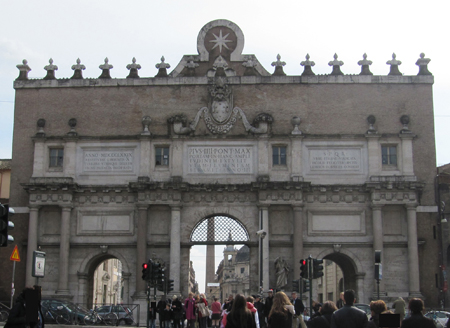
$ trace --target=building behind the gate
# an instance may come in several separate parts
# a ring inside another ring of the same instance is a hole
[[[287,285],[280,287],[288,292],[300,273],[299,260],[309,255],[334,261],[342,268],[345,288],[356,289],[359,302],[368,303],[376,291],[374,276],[374,250],[382,250],[383,276],[380,287],[381,296],[388,301],[398,297],[425,296],[428,305],[435,306],[439,302],[434,276],[439,273],[437,247],[438,243],[433,232],[437,218],[434,204],[435,148],[432,91],[433,77],[427,70],[428,59],[421,55],[417,62],[419,72],[400,73],[400,62],[393,56],[386,68],[388,75],[375,76],[370,73],[370,61],[365,57],[360,61],[361,75],[345,75],[345,66],[336,56],[330,63],[330,75],[314,75],[314,63],[309,55],[296,76],[285,76],[280,56],[272,64],[274,72],[268,72],[254,55],[243,55],[244,36],[238,25],[226,20],[216,20],[205,25],[198,35],[196,55],[185,55],[172,71],[162,58],[155,77],[139,77],[139,65],[133,59],[128,77],[110,78],[111,65],[106,59],[97,78],[85,78],[81,61],[73,65],[74,76],[60,79],[53,63],[45,67],[47,76],[41,79],[28,79],[29,64],[35,69],[40,63],[19,64],[20,76],[13,84],[16,91],[11,190],[11,205],[17,209],[15,234],[23,260],[16,270],[17,288],[36,283],[31,274],[33,249],[46,251],[46,277],[40,280],[44,295],[70,299],[91,306],[94,269],[104,260],[115,257],[122,262],[123,303],[144,302],[145,283],[141,279],[142,264],[152,257],[164,264],[174,284],[174,292],[186,295],[189,288],[189,249],[195,242],[191,235],[200,222],[219,216],[236,221],[248,235],[248,239],[236,241],[249,246],[250,294],[277,287],[276,259],[283,256],[289,266]],[[206,239],[205,244],[212,244],[218,239]],[[228,230],[216,224],[214,230]]]

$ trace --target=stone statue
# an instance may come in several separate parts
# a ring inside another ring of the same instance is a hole
[[[289,266],[283,256],[279,257],[275,260],[276,273],[277,279],[276,289],[281,289],[288,284],[288,274],[290,270]]]

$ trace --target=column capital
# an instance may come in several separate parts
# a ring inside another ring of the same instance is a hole
[[[148,210],[149,206],[148,204],[137,204],[136,206],[139,211],[141,211]]]
[[[418,204],[416,203],[408,203],[403,206],[405,206],[407,210],[417,210],[417,208]]]
[[[258,209],[262,209],[264,210],[265,208],[267,211],[270,206],[270,204],[257,204]]]
[[[39,209],[43,206],[39,205],[34,205],[31,204],[29,205],[28,206],[30,212],[39,211]]]
[[[60,205],[58,206],[62,208],[60,209],[64,212],[69,212],[73,209],[73,205],[71,204],[62,204],[64,205]]]
[[[176,210],[180,211],[182,209],[183,205],[181,204],[171,204],[169,205],[171,209],[172,210]]]
[[[303,211],[303,209],[305,205],[303,204],[291,204],[291,208],[292,207],[294,211]]]
[[[382,204],[372,204],[374,203],[370,204],[370,206],[372,209],[373,210],[380,210],[386,205]]]

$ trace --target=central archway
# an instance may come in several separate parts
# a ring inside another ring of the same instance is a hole
[[[199,249],[200,245],[206,245],[206,249],[202,248],[205,253],[204,261],[196,261],[200,266],[201,272],[205,266],[205,290],[210,297],[215,296],[220,297],[225,296],[232,291],[236,293],[236,290],[244,291],[248,292],[250,288],[250,251],[247,245],[250,241],[249,233],[243,223],[227,214],[213,214],[202,219],[196,224],[192,230],[190,237],[190,244],[194,246],[191,250]],[[225,249],[219,249],[214,246],[219,245],[226,245]],[[194,258],[191,253],[190,259]],[[196,264],[196,271],[199,266]],[[242,245],[239,247],[234,247],[238,245]]]

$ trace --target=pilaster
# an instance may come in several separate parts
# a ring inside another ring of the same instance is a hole
[[[70,217],[72,209],[72,206],[63,206],[62,209],[61,220],[60,243],[59,266],[59,275],[58,288],[56,293],[62,295],[71,295],[68,286],[69,270],[70,248]]]
[[[32,286],[36,284],[36,278],[32,277],[33,255],[33,251],[37,250],[38,230],[38,219],[40,206],[29,206],[29,215],[28,238],[27,250],[26,271],[26,286]]]

